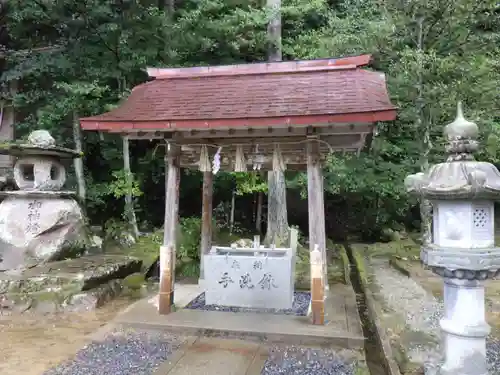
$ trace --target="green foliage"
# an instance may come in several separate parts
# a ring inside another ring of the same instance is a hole
[[[248,172],[250,173],[242,172],[236,172],[232,174],[234,175],[236,182],[236,191],[238,195],[250,194],[257,192],[267,192],[267,181],[263,178],[261,174],[256,172]]]
[[[467,117],[479,124],[485,146],[478,155],[479,159],[499,163],[500,120],[496,115],[500,108],[500,11],[496,0],[433,0],[406,2],[395,0],[282,0],[282,46],[284,59],[319,58],[366,53],[374,54],[374,68],[386,74],[391,99],[398,107],[398,119],[391,123],[378,124],[376,135],[358,157],[351,155],[332,155],[325,167],[325,189],[330,195],[348,202],[349,210],[367,236],[377,236],[385,227],[393,227],[404,220],[415,201],[407,197],[402,184],[405,177],[427,164],[444,160],[442,128],[453,119],[457,100],[463,100]],[[15,137],[22,137],[35,128],[48,129],[62,146],[73,147],[73,122],[79,117],[101,113],[117,106],[136,84],[146,81],[145,68],[149,66],[192,66],[265,61],[267,52],[267,24],[272,14],[263,0],[188,0],[177,2],[175,14],[165,14],[152,0],[112,2],[100,0],[54,0],[30,2],[15,0],[9,2],[9,13],[4,22],[9,34],[2,83],[18,81],[22,89],[16,94],[2,93],[2,97],[14,104],[20,115]],[[85,132],[84,137],[85,177],[88,188],[87,210],[93,219],[103,222],[123,215],[124,176],[120,136]],[[163,160],[154,153],[156,143],[130,142],[132,169],[134,173],[133,194],[140,209],[137,213],[139,221],[160,224],[162,220],[163,181],[164,177]],[[215,178],[215,197],[224,207],[234,189],[241,195],[267,191],[267,181],[257,173],[239,174],[221,174]],[[191,196],[199,190],[201,174],[194,173],[181,179],[181,208],[195,203]],[[299,188],[306,195],[306,175],[287,173],[289,188]],[[422,18],[422,49],[418,48],[418,18]],[[187,245],[186,254],[195,253],[193,245]],[[197,211],[191,208],[187,212],[190,217]]]
[[[140,197],[143,193],[140,188],[139,183],[132,175],[132,186],[128,183],[126,174],[124,170],[121,170],[112,172],[113,178],[112,182],[107,185],[108,193],[118,199],[124,197],[128,192],[133,197]]]
[[[190,262],[194,260],[199,262],[200,256],[199,249],[201,241],[201,219],[197,217],[189,217],[180,219],[180,237],[178,241],[177,259],[181,261],[186,263]]]
[[[105,236],[105,242],[115,242],[119,240],[123,235],[127,233],[131,233],[131,229],[129,224],[127,222],[113,218],[107,221],[104,226]]]

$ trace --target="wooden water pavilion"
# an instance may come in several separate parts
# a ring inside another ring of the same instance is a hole
[[[396,111],[388,96],[384,74],[366,69],[372,58],[369,54],[342,58],[186,68],[147,69],[152,80],[135,87],[127,100],[117,108],[101,115],[80,119],[81,127],[85,130],[120,134],[136,140],[164,139],[168,145],[164,245],[160,255],[161,272],[160,281],[159,314],[167,314],[171,311],[178,210],[178,195],[180,168],[196,168],[203,172],[202,235],[201,245],[202,255],[210,252],[212,233],[212,194],[213,158],[220,159],[220,170],[243,171],[255,169],[270,170],[307,170],[308,184],[309,231],[311,251],[317,245],[324,255],[326,250],[323,177],[321,164],[330,152],[358,152],[364,147],[366,139],[372,135],[378,122],[395,120]]]

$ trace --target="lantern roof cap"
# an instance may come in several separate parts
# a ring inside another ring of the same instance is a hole
[[[445,127],[444,134],[448,141],[446,149],[449,155],[446,162],[431,166],[428,171],[408,176],[404,181],[408,192],[417,194],[427,199],[436,200],[462,200],[485,199],[497,200],[500,196],[500,173],[492,163],[475,161],[473,153],[477,151],[479,146],[477,139],[479,134],[478,125],[464,118],[461,101],[457,106],[457,114],[455,120]]]
[[[47,156],[62,159],[78,158],[82,156],[81,152],[62,147],[58,147],[54,139],[47,130],[40,129],[33,131],[29,134],[27,142],[9,142],[4,144],[0,144],[0,154],[16,156],[17,157],[27,157]]]

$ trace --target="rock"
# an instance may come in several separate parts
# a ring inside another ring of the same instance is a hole
[[[100,237],[96,235],[93,235],[90,239],[90,247],[95,250],[102,250],[103,243],[103,239]]]
[[[386,228],[382,230],[381,237],[381,242],[386,242],[399,241],[401,240],[401,236],[400,233],[390,228]]]
[[[22,267],[30,264],[76,257],[84,253],[91,243],[84,224],[83,213],[76,201],[72,199],[52,198],[46,198],[30,199],[26,197],[8,197],[0,205],[0,256],[2,260],[0,264],[0,270]]]
[[[86,291],[71,296],[66,299],[61,306],[66,312],[78,312],[94,310],[101,307],[106,303],[120,295],[123,288],[123,280],[112,280],[108,282],[88,291]]]
[[[136,239],[135,238],[131,233],[127,232],[122,232],[121,234],[116,237],[115,238],[115,239],[120,245],[125,247],[129,247],[135,244],[136,243]]]
[[[31,310],[38,312],[47,313],[59,311],[84,311],[100,307],[106,302],[120,294],[123,288],[123,279],[132,274],[136,274],[141,270],[142,262],[137,258],[121,255],[94,255],[78,258],[55,262],[51,262],[21,271],[0,273],[0,308],[10,311]]]
[[[233,247],[235,246],[241,248],[252,248],[253,246],[253,240],[249,239],[240,239],[236,241],[230,244],[232,245],[229,246]]]
[[[55,147],[56,143],[55,140],[47,130],[36,130],[32,132],[31,132],[28,138],[28,141],[31,145],[45,148],[54,147]]]
[[[141,289],[143,285],[145,282],[145,277],[141,272],[137,273],[131,274],[124,278],[123,283],[124,286],[130,289]]]

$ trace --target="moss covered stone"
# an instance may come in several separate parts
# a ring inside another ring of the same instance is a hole
[[[99,307],[106,301],[113,298],[120,293],[123,288],[121,279],[133,274],[140,272],[142,262],[137,258],[121,255],[94,255],[75,259],[53,262],[27,269],[18,274],[0,274],[0,292],[2,299],[8,303],[9,307],[29,305],[29,307],[46,312],[65,310],[78,310]],[[133,276],[129,280],[132,285]]]
[[[143,273],[138,272],[138,273],[131,274],[126,277],[123,280],[123,286],[133,290],[138,290],[142,288],[145,282],[145,277]]]

